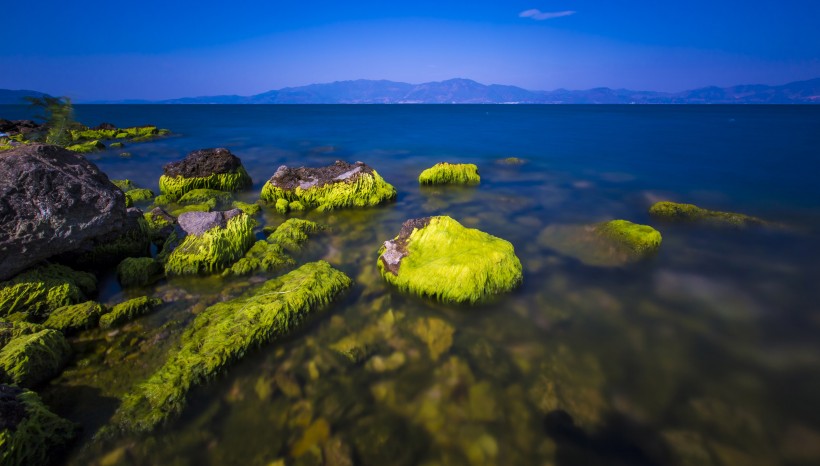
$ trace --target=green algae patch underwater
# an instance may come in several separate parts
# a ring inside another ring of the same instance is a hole
[[[144,296],[122,302],[112,307],[110,312],[103,315],[99,320],[99,326],[104,329],[110,328],[132,320],[143,315],[150,313],[158,306],[164,303],[162,299]]]
[[[737,227],[761,226],[769,223],[753,216],[737,213],[716,211],[704,209],[692,204],[677,203],[666,201],[662,201],[656,203],[650,207],[649,212],[653,217],[661,220],[683,222],[698,222]]]
[[[427,185],[434,184],[452,184],[473,185],[480,184],[480,177],[476,164],[452,164],[445,162],[441,162],[423,171],[418,178],[419,184]]]
[[[4,466],[35,466],[51,464],[57,459],[60,452],[75,437],[77,426],[51,412],[42,402],[38,395],[31,391],[0,383],[0,463]]]
[[[71,348],[61,332],[38,325],[21,322],[0,322],[0,383],[9,383],[27,387],[33,387],[57,375],[69,358],[71,353]]]
[[[163,277],[164,273],[163,266],[153,258],[146,257],[140,258],[125,258],[117,267],[117,279],[123,288],[136,287],[149,285],[157,281]]]
[[[218,148],[214,149],[203,149],[189,153],[185,159],[165,165],[163,174],[159,180],[160,191],[171,201],[179,199],[189,192],[198,189],[206,189],[229,192],[233,192],[248,188],[252,185],[252,180],[238,158],[225,148]]]
[[[319,261],[306,264],[287,274],[271,280],[235,299],[210,306],[196,317],[190,327],[184,332],[176,349],[161,368],[124,397],[122,404],[113,419],[114,425],[125,431],[150,431],[170,417],[176,417],[184,408],[186,395],[191,388],[208,380],[253,348],[285,335],[295,328],[312,312],[330,303],[343,291],[351,285],[351,280],[343,273],[331,267],[327,262]]]
[[[596,232],[601,235],[616,243],[621,247],[629,250],[637,256],[646,256],[655,254],[660,246],[662,238],[660,232],[647,225],[636,224],[625,220],[613,220],[604,223],[596,227]]]
[[[45,318],[49,311],[86,300],[87,296],[95,292],[97,285],[96,278],[90,273],[75,271],[68,267],[56,264],[50,264],[28,270],[5,282],[0,282],[0,318],[19,313],[27,320],[39,321]]]
[[[440,216],[410,220],[404,223],[398,236],[392,240],[386,241],[380,251],[378,266],[381,275],[389,282],[403,291],[434,298],[445,302],[476,303],[498,294],[509,292],[522,282],[522,266],[511,243],[476,229],[466,228],[450,217]]]
[[[650,226],[632,223],[626,220],[614,220],[592,225],[551,225],[542,230],[538,237],[539,244],[561,254],[575,259],[587,265],[599,267],[615,267],[624,266],[650,258],[656,254],[663,240],[660,232]]]
[[[309,238],[309,234],[320,231],[324,228],[311,221],[293,218],[280,225],[263,241],[257,241],[243,257],[223,272],[223,276],[233,276],[246,275],[257,271],[266,272],[271,272],[295,265],[295,261],[285,251],[298,252],[302,246]]]
[[[83,303],[62,307],[53,311],[42,325],[45,327],[55,329],[67,334],[97,326],[100,316],[104,314],[106,310],[101,304],[93,301],[88,301]]]
[[[388,183],[372,168],[361,162],[353,164],[337,160],[333,165],[315,168],[302,167],[298,168],[279,167],[271,179],[265,183],[260,196],[262,200],[274,205],[277,211],[283,215],[291,211],[311,209],[327,211],[343,208],[375,206],[396,199],[396,189]]]
[[[190,234],[183,239],[181,243],[170,254],[165,265],[166,275],[190,275],[218,273],[231,265],[239,259],[250,249],[254,242],[254,236],[253,229],[255,222],[252,218],[242,212],[228,220],[225,227],[216,226],[198,235]]]

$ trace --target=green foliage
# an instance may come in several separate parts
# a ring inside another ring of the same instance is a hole
[[[15,313],[24,313],[28,320],[37,320],[45,318],[49,311],[86,300],[87,296],[95,291],[97,283],[94,275],[88,273],[75,271],[62,265],[52,264],[30,269],[5,282],[0,282],[0,318]]]
[[[184,408],[186,395],[191,388],[212,378],[230,364],[242,357],[253,348],[286,335],[299,325],[311,312],[332,302],[338,294],[350,286],[351,281],[345,274],[334,269],[325,261],[306,264],[283,276],[268,281],[238,298],[211,306],[198,315],[182,336],[178,345],[163,366],[125,397],[113,420],[116,426],[126,431],[150,431],[170,417],[176,417]]]
[[[474,164],[452,164],[445,162],[436,164],[432,167],[425,170],[419,175],[419,184],[461,184],[472,185],[480,183],[480,177],[478,173],[478,167]]]
[[[149,257],[135,258],[130,257],[123,260],[117,267],[117,277],[119,282],[124,288],[144,286],[154,283],[163,276],[163,266],[152,258]]]
[[[243,167],[238,167],[234,173],[214,174],[207,177],[197,177],[187,178],[180,176],[172,177],[164,175],[160,177],[159,184],[161,192],[167,196],[170,200],[178,199],[186,193],[195,189],[209,189],[222,191],[235,192],[252,186],[252,180]]]
[[[0,383],[11,383],[26,387],[33,387],[57,375],[70,356],[71,348],[61,332],[34,324],[22,322],[9,323],[3,322],[0,327],[0,339],[3,343],[0,353]]]
[[[304,189],[297,187],[291,190],[285,190],[273,185],[269,180],[263,187],[260,197],[267,202],[274,204],[278,212],[285,214],[289,210],[302,210],[297,207],[308,208],[314,208],[320,211],[329,211],[341,208],[375,206],[396,198],[396,189],[388,183],[374,170],[370,173],[363,173],[350,179]]]
[[[649,210],[650,215],[656,218],[668,221],[699,222],[738,227],[759,226],[768,224],[767,222],[761,219],[743,214],[727,212],[715,211],[704,209],[692,204],[684,204],[665,201],[661,201],[654,204]]]
[[[72,126],[76,125],[73,115],[73,107],[70,98],[66,97],[54,97],[46,95],[41,97],[23,97],[32,107],[45,113],[34,118],[43,119],[48,130],[44,143],[65,146],[71,141],[70,130]]]
[[[596,232],[613,242],[616,247],[627,249],[631,253],[638,256],[646,256],[656,253],[661,243],[662,238],[660,233],[650,226],[637,224],[624,220],[613,220],[596,226]]]
[[[407,255],[401,259],[397,275],[388,270],[381,256],[377,263],[383,277],[401,290],[447,302],[459,302],[476,303],[494,295],[510,291],[522,282],[522,266],[511,243],[478,230],[466,228],[449,216],[432,217],[428,225],[420,229],[414,229],[406,243]],[[385,252],[387,248],[381,247],[380,254]]]
[[[23,410],[25,414],[23,418],[16,426],[0,430],[0,464],[7,466],[34,466],[50,464],[59,458],[58,452],[76,436],[77,426],[70,422],[52,413],[42,402],[36,393],[28,390],[20,390],[14,387],[2,386],[3,398],[1,403],[15,404]],[[8,399],[16,392],[18,392],[13,399]],[[6,406],[0,406],[5,411]],[[8,407],[10,411],[15,408]]]
[[[76,331],[91,328],[96,326],[101,315],[105,313],[105,308],[99,303],[92,301],[88,301],[83,303],[62,307],[52,311],[48,318],[43,324],[44,327],[55,329],[67,334]]]
[[[132,320],[138,317],[152,312],[155,308],[163,303],[162,299],[143,296],[144,297],[135,298],[113,306],[110,312],[103,315],[99,321],[99,326],[104,329],[110,328]]]
[[[186,275],[209,274],[220,272],[242,257],[253,244],[255,238],[253,231],[255,220],[244,214],[240,214],[228,220],[225,228],[215,227],[199,235],[187,235],[180,245],[169,255],[165,268],[166,274],[171,275]]]

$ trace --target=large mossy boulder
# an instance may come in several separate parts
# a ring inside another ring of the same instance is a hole
[[[254,348],[286,335],[292,331],[312,313],[332,302],[339,294],[350,286],[351,280],[344,274],[323,261],[306,264],[287,274],[271,280],[235,299],[210,306],[198,315],[182,336],[177,347],[163,366],[126,396],[113,420],[116,426],[126,431],[149,431],[169,418],[177,416],[185,406],[186,394],[193,387],[211,379],[230,364],[239,359]]]
[[[8,318],[13,315],[22,320],[40,321],[48,316],[50,312],[61,307],[78,303],[84,301],[96,291],[97,283],[96,278],[90,273],[74,271],[68,267],[56,264],[51,264],[34,268],[22,273],[7,281],[0,283],[0,318]]]
[[[447,302],[466,303],[476,303],[495,295],[511,291],[522,282],[522,266],[514,251],[513,245],[507,241],[478,230],[466,228],[450,217],[441,216],[409,220],[404,223],[398,236],[392,240],[386,241],[380,251],[378,267],[383,277],[401,290]]]
[[[62,451],[75,436],[77,430],[77,426],[51,412],[42,402],[36,393],[25,389],[0,383],[0,463],[4,466],[40,466],[51,464],[60,457]]]
[[[0,254],[0,280],[6,279],[43,260],[59,254],[75,250],[90,240],[122,229],[126,220],[125,197],[94,164],[81,156],[56,146],[33,144],[0,153]]]
[[[538,238],[539,244],[588,265],[602,267],[614,267],[623,266],[650,258],[656,254],[662,242],[662,237],[659,231],[648,225],[637,224],[626,220],[613,220],[591,225],[550,225],[541,232]]]
[[[657,219],[666,221],[679,222],[694,222],[737,227],[760,226],[768,224],[764,220],[748,215],[737,213],[708,210],[692,204],[677,203],[666,201],[656,202],[649,210],[650,215]]]
[[[191,212],[182,214],[177,220],[187,235],[169,255],[165,264],[166,275],[198,275],[219,273],[241,258],[251,247],[255,241],[253,230],[256,221],[238,209],[225,212]]]
[[[22,322],[0,322],[0,383],[14,384],[25,387],[33,387],[57,375],[70,357],[71,349],[63,334],[59,330],[49,329],[39,325]]]
[[[270,180],[262,187],[261,199],[273,205],[279,212],[284,214],[292,210],[315,209],[323,212],[342,208],[375,206],[394,199],[396,195],[396,189],[384,180],[375,170],[362,162],[352,164],[338,160],[333,165],[315,168],[304,167],[294,168],[280,166]]]
[[[419,183],[423,185],[448,184],[475,185],[480,183],[480,177],[476,164],[452,164],[445,162],[436,164],[432,167],[425,170],[419,175]]]
[[[240,159],[224,148],[213,148],[211,149],[203,149],[191,152],[182,160],[165,165],[164,172],[159,181],[160,190],[169,200],[177,200],[190,191],[197,189],[209,189],[229,192],[233,192],[248,188],[252,185],[252,180],[242,165]]]

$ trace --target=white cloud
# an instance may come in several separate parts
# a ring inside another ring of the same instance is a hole
[[[577,12],[568,10],[567,11],[551,12],[543,12],[537,9],[531,9],[523,11],[519,14],[519,17],[526,18],[530,18],[534,20],[541,21],[556,18],[568,16],[575,14]]]

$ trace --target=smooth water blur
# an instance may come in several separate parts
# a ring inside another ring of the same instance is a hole
[[[226,147],[241,158],[256,184],[242,199],[251,202],[280,164],[320,166],[338,160],[367,162],[399,190],[397,202],[380,208],[306,215],[333,230],[314,239],[299,260],[325,259],[354,279],[355,285],[343,300],[318,316],[291,338],[262,347],[206,386],[193,390],[183,417],[150,436],[94,443],[90,435],[108,420],[123,393],[159,366],[183,328],[207,305],[236,295],[249,280],[178,279],[124,294],[110,277],[104,280],[104,303],[151,292],[173,303],[115,332],[89,331],[73,340],[78,353],[72,366],[46,390],[45,397],[59,413],[85,425],[84,438],[71,455],[69,464],[267,464],[282,458],[289,464],[405,464],[817,464],[820,460],[820,244],[820,107],[792,106],[77,106],[75,116],[85,124],[156,125],[173,130],[176,136],[88,156],[112,178],[127,178],[155,190],[164,164],[204,147]],[[524,266],[524,283],[517,291],[475,308],[445,305],[399,294],[385,284],[375,268],[380,243],[396,235],[405,219],[442,214],[512,242]],[[651,224],[661,231],[664,241],[656,258],[626,267],[595,267],[550,249],[544,237],[557,228],[594,223],[615,218]],[[647,208],[657,200],[671,200],[758,216],[779,224],[776,228],[739,230],[657,223],[648,216]],[[478,188],[418,188],[417,175],[439,161],[477,163],[483,180]],[[352,364],[335,351],[352,343],[366,349],[367,358]],[[24,118],[25,109],[0,106],[2,118]],[[278,225],[283,217],[266,208],[263,224]],[[507,156],[526,160],[520,167],[497,163]]]

